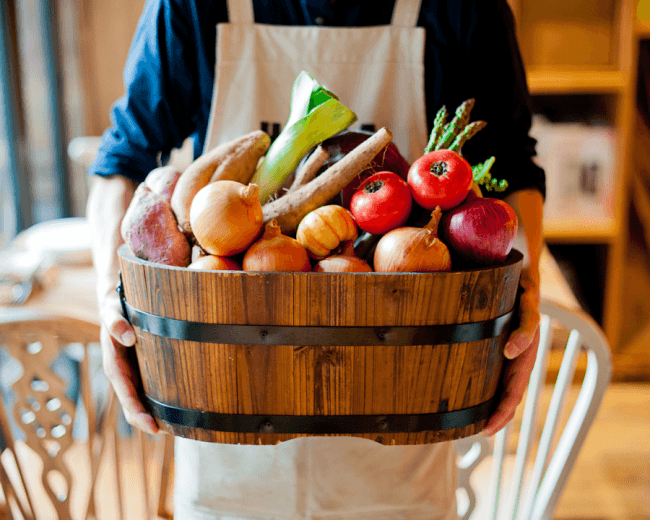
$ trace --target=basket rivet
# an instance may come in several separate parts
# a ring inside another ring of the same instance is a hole
[[[263,338],[265,338],[268,334],[269,333],[265,330],[263,330],[260,332],[260,336]]]
[[[264,420],[260,425],[259,429],[260,433],[273,433],[274,431],[274,427],[271,421],[269,420]]]
[[[385,420],[380,420],[379,422],[379,426],[382,430],[386,430],[388,427],[388,422]]]
[[[380,331],[378,334],[378,338],[382,340],[384,340],[386,336],[386,333],[384,331]]]

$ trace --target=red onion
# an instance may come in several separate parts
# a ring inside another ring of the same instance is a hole
[[[444,213],[440,221],[439,234],[444,243],[454,252],[466,261],[483,265],[489,265],[504,262],[512,249],[518,226],[517,217],[513,209],[506,203],[501,200],[493,198],[479,198],[472,190],[465,201],[458,206]]]

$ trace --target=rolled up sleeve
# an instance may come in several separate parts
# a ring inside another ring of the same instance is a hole
[[[192,134],[195,130],[200,101],[197,88],[196,45],[192,45],[193,33],[186,13],[171,0],[147,0],[132,41],[124,71],[125,94],[111,108],[111,125],[103,134],[98,154],[89,171],[91,175],[105,175],[120,174],[137,181],[142,181],[148,172],[158,166],[159,156],[165,157],[173,148],[180,147],[184,139]]]

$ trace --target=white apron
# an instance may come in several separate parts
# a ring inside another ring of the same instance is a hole
[[[316,437],[295,439],[272,446],[252,446],[205,443],[177,437],[175,441],[175,520],[399,520],[455,520],[455,452],[452,443],[412,446],[384,446],[366,439],[343,437]],[[204,150],[259,128],[275,134],[288,118],[293,81],[303,69],[336,95],[341,102],[357,114],[356,128],[366,125],[389,128],[400,151],[411,162],[421,155],[427,143],[424,97],[424,29],[416,27],[421,0],[397,0],[391,26],[350,28],[277,26],[254,24],[252,0],[227,0],[230,23],[217,25],[217,55],[214,94]]]
[[[420,6],[420,0],[397,0],[391,25],[351,28],[304,26],[285,26],[254,24],[252,0],[228,0],[228,10],[231,23],[217,25],[217,57],[214,92],[204,150],[257,129],[264,129],[270,133],[284,125],[288,119],[292,86],[299,73],[304,70],[337,96],[342,103],[356,113],[358,120],[351,128],[372,125],[377,129],[383,126],[389,128],[401,153],[411,162],[421,156],[427,143],[427,130],[424,93],[424,55],[425,29],[416,27]]]

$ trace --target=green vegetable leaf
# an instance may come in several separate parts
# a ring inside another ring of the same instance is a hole
[[[493,156],[487,160],[472,167],[473,175],[473,179],[477,184],[485,187],[487,191],[491,191],[502,192],[506,190],[508,186],[508,182],[505,180],[499,180],[492,178],[490,171],[495,161],[495,157]]]
[[[279,136],[275,139],[250,182],[260,186],[259,200],[264,203],[279,190],[287,178],[297,167],[308,151],[323,141],[342,131],[357,120],[356,114],[339,102],[337,97],[322,86],[306,72],[302,71],[295,80],[292,90],[290,114],[286,124]]]

